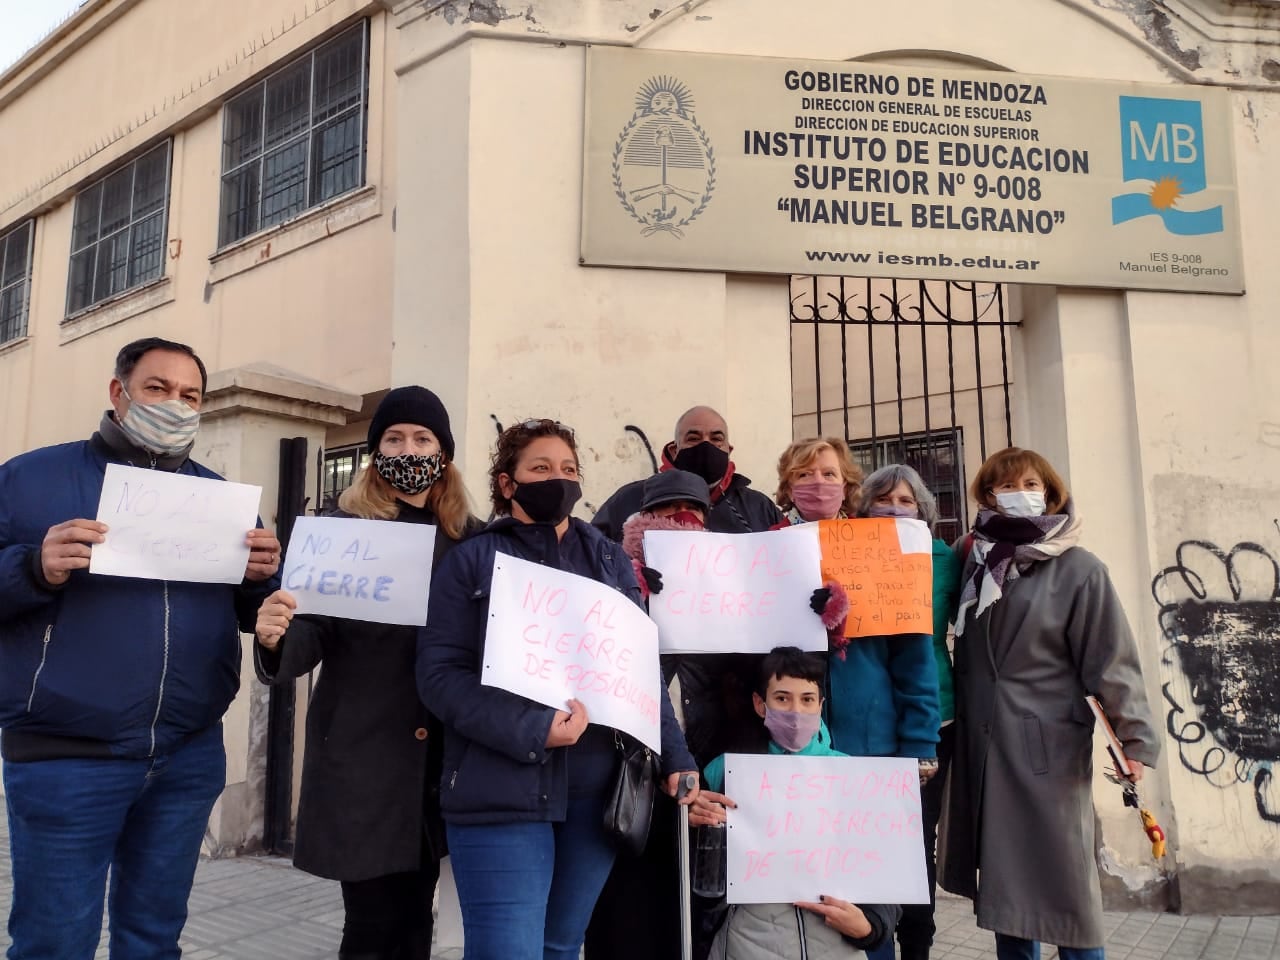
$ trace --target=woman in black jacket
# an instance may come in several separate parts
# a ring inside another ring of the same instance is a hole
[[[315,875],[341,881],[346,916],[339,956],[345,960],[429,960],[432,929],[432,901],[444,848],[438,801],[441,742],[438,725],[420,701],[413,679],[418,628],[315,615],[293,616],[294,598],[281,589],[267,599],[259,611],[254,665],[265,683],[289,683],[323,663],[309,707],[294,862],[297,867]],[[461,475],[452,462],[455,449],[446,410],[433,392],[411,385],[390,391],[374,413],[368,437],[371,460],[340,498],[338,516],[436,525],[435,568],[445,552],[479,524],[471,515]]]
[[[450,554],[434,582],[427,625],[420,637],[418,689],[445,725],[445,750],[441,802],[463,918],[467,960],[577,960],[589,917],[614,860],[615,847],[603,827],[604,807],[620,762],[613,729],[590,723],[585,706],[575,699],[559,711],[480,681],[495,555],[502,553],[563,570],[613,587],[640,605],[640,592],[630,563],[617,544],[569,513],[581,494],[576,446],[572,430],[552,420],[530,420],[507,429],[500,437],[490,470],[492,502],[499,519]],[[661,683],[661,764],[667,792],[674,795],[679,774],[695,769]]]

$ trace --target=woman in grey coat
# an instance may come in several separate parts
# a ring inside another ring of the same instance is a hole
[[[956,741],[939,840],[939,880],[944,889],[974,899],[978,925],[996,933],[997,956],[1003,960],[1038,959],[1040,940],[1056,944],[1063,960],[1101,960],[1103,940],[1101,895],[1095,855],[1092,753],[1093,717],[1084,697],[1094,694],[1103,703],[1133,769],[1134,782],[1158,759],[1159,743],[1150,717],[1136,644],[1103,563],[1076,544],[1080,527],[1064,483],[1043,456],[1011,447],[988,458],[970,489],[980,508],[973,532],[960,545],[964,566],[955,643]]]

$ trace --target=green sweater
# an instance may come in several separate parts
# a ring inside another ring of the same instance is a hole
[[[938,674],[940,719],[944,723],[954,719],[954,689],[951,659],[948,650],[947,640],[948,628],[954,618],[958,604],[962,569],[961,560],[954,550],[942,540],[934,539],[933,544],[933,615],[934,623],[933,646]]]
[[[825,722],[821,722],[818,732],[805,747],[792,755],[817,756],[848,756],[831,746],[831,738]],[[721,755],[710,761],[703,773],[707,788],[717,793],[723,793],[725,776],[724,771],[725,756]],[[775,755],[788,754],[785,749],[770,740],[768,744],[768,753]]]

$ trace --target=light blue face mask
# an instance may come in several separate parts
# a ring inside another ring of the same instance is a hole
[[[120,427],[135,444],[154,455],[170,456],[181,453],[190,447],[199,429],[200,413],[181,400],[171,399],[152,404],[143,404],[136,402],[122,389],[123,394],[130,402],[129,408],[119,420]]]

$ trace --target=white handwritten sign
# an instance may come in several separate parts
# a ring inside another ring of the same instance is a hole
[[[806,650],[827,650],[828,642],[824,626],[809,605],[813,591],[821,585],[821,548],[815,523],[747,535],[698,532],[646,531],[644,542],[646,563],[663,574],[663,590],[649,600],[649,610],[658,626],[662,652],[701,653],[765,653],[779,645],[794,645]]]
[[[247,534],[255,525],[262,488],[256,486],[115,464],[107,464],[96,520],[109,526],[104,543],[92,547],[90,566],[91,573],[161,580],[237,584],[243,580],[249,556]]]
[[[728,812],[727,858],[727,895],[729,903],[784,903],[816,900],[824,894],[859,903],[928,903],[929,895],[925,865],[917,762],[913,759],[729,754],[725,759],[725,794],[739,805]]]
[[[422,626],[426,623],[436,530],[434,525],[351,518],[323,517],[299,517],[295,522],[282,572],[282,586],[297,599],[297,613],[310,613],[382,623]]]
[[[578,698],[586,707],[590,721],[625,731],[660,752],[660,675],[657,628],[638,606],[617,590],[596,581],[499,553],[495,557],[481,682],[561,710],[569,698]]]

